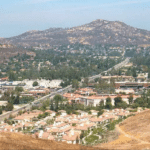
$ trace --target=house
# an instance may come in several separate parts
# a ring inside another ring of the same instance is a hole
[[[83,96],[88,95],[96,95],[97,93],[98,92],[94,92],[93,89],[89,88],[81,88],[77,90],[76,89],[75,94],[85,95]]]
[[[82,116],[87,116],[88,114],[89,113],[79,110],[76,111]]]
[[[14,119],[15,122],[21,123],[28,122],[32,121],[33,118],[38,116],[38,115],[43,113],[44,112],[37,110],[35,110],[33,111],[29,113],[30,112],[26,113],[22,114],[23,115],[16,116]]]
[[[40,137],[43,139],[48,139],[50,134],[47,132],[43,132],[42,136]]]
[[[8,125],[6,126],[5,127],[4,131],[13,132],[15,130],[13,128],[15,127]]]
[[[6,106],[8,102],[9,101],[0,101],[0,106]]]
[[[137,77],[137,82],[143,82],[147,80],[148,78],[148,73],[139,73]]]
[[[91,110],[91,114],[95,116],[97,116],[98,112],[99,111],[93,110]]]
[[[41,130],[40,131],[38,135],[39,138],[42,138],[42,136],[44,132],[45,131]]]
[[[48,140],[52,140],[51,141],[55,140],[54,136],[50,135],[49,134]]]
[[[56,112],[55,111],[51,111],[50,114],[53,118],[56,114]]]
[[[59,136],[63,137],[61,136],[65,135],[65,133],[70,131],[72,128],[72,126],[68,125],[65,126],[58,129],[60,129],[58,135]]]
[[[121,93],[130,94],[134,94],[135,93],[134,89],[115,89],[115,93]]]
[[[146,77],[144,76],[139,76],[136,78],[138,83],[140,82],[144,82],[146,79]]]
[[[90,123],[88,120],[86,124],[88,128],[89,130],[90,128],[90,130],[96,127],[97,126],[96,123]]]
[[[45,90],[41,89],[37,90],[31,90],[30,89],[29,94],[33,94],[35,96],[45,96],[47,93]]]
[[[51,135],[55,136],[56,138],[59,132],[59,128],[55,126],[54,126],[52,127],[48,130],[46,131],[49,133],[51,133]]]
[[[7,77],[3,77],[5,78],[0,78],[0,81],[8,81],[10,79]]]
[[[103,101],[105,106],[106,102],[106,99],[109,97],[111,99],[111,103],[114,107],[115,101],[114,99],[118,96],[121,97],[123,101],[125,101],[128,105],[129,103],[128,97],[131,95],[109,95],[111,96],[105,95],[91,95],[93,96],[85,97],[84,97],[79,100],[83,102],[81,103],[84,103],[84,105],[88,106],[92,105],[90,106],[95,106],[95,107],[99,105],[101,101]],[[139,97],[141,96],[137,95],[133,95],[133,100],[134,100]]]
[[[19,131],[23,130],[23,124],[17,124],[19,125],[15,125],[14,130],[15,132],[19,132]]]
[[[57,112],[61,113],[61,116],[66,116],[67,114],[65,110],[60,110]]]
[[[100,124],[104,123],[105,119],[101,117],[93,117],[92,119],[91,117],[89,121],[92,123]]]
[[[16,116],[14,119],[15,122],[18,123],[22,123],[27,121],[28,122],[31,120],[25,120],[24,116]]]
[[[129,88],[136,89],[146,88],[150,88],[150,82],[115,82],[115,87],[118,88],[125,89]]]
[[[103,80],[107,82],[108,83],[112,82],[111,81],[117,82],[121,81],[128,82],[136,81],[135,80],[133,76],[101,76],[101,80]]]
[[[120,117],[118,118],[122,118],[128,115],[128,114],[124,112],[120,112],[116,115]]]
[[[79,133],[81,133],[81,131],[87,131],[88,130],[88,126],[86,124],[82,123],[78,125],[73,129]]]
[[[62,142],[67,142],[69,144],[77,144],[77,139],[79,139],[79,134],[73,130],[72,130],[65,135],[63,135],[62,140]]]
[[[81,97],[83,97],[83,96],[79,94],[70,93],[66,93],[62,96],[65,98],[67,98],[69,103],[75,103],[73,102],[78,103],[79,103]]]

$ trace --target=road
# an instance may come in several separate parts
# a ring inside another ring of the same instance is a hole
[[[0,121],[4,120],[5,118],[9,118],[10,115],[14,115],[18,113],[19,111],[27,109],[25,110],[27,110],[31,108],[32,108],[32,106],[41,102],[42,101],[46,100],[46,99],[51,97],[57,94],[61,94],[67,92],[68,92],[69,89],[72,88],[72,85],[70,85],[66,87],[57,91],[43,97],[39,99],[34,101],[30,104],[27,104],[15,110],[7,112],[7,113],[0,115]]]
[[[101,77],[101,74],[104,73],[111,71],[113,68],[117,70],[118,69],[124,66],[129,63],[130,59],[131,58],[126,58],[125,60],[111,68],[109,68],[109,69],[105,71],[100,74],[93,76],[92,76],[88,78],[89,80],[90,81],[95,79]]]

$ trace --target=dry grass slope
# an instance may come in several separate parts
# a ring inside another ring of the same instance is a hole
[[[131,117],[127,119],[118,126],[117,127],[116,129],[120,132],[120,135],[118,139],[111,142],[110,143],[102,144],[98,146],[99,148],[110,149],[139,149],[141,150],[146,149],[150,149],[150,110],[146,110],[142,112]]]
[[[83,147],[79,145],[66,144],[66,143],[51,141],[49,140],[37,139],[30,137],[32,136],[26,135],[15,133],[6,133],[2,132],[4,133],[0,133],[0,150],[1,148],[4,149],[35,149],[46,150],[44,149],[55,150],[94,150],[94,148],[90,147]]]

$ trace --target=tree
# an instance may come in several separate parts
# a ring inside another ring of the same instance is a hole
[[[106,103],[110,103],[109,102],[111,103],[111,98],[109,97],[106,98]]]
[[[89,80],[90,79],[86,77],[84,80],[84,82],[88,87]]]
[[[18,113],[20,115],[24,114],[23,113],[21,109]]]
[[[13,109],[13,104],[11,103],[7,103],[6,107],[6,111],[12,111]]]
[[[132,104],[133,102],[133,96],[131,94],[128,98],[129,102],[129,104]]]
[[[104,100],[100,101],[99,105],[100,109],[104,109],[104,101],[102,101]]]
[[[54,110],[53,101],[52,101],[50,105],[50,110]]]
[[[54,99],[55,105],[55,111],[57,112],[58,111],[59,103],[63,101],[63,97],[62,96],[57,94],[56,96],[55,94],[53,101]]]
[[[114,97],[115,105],[116,106],[119,104],[117,103],[122,103],[122,98],[120,97],[116,97],[115,99]]]
[[[141,98],[137,98],[135,101],[135,105],[134,106],[147,107],[147,102],[145,98],[144,100],[142,96]]]
[[[83,139],[84,135],[84,131],[82,130],[80,135],[80,139]]]
[[[78,80],[74,79],[72,81],[72,87],[76,89],[79,87],[79,83]]]
[[[136,69],[134,67],[132,71],[132,76],[135,77],[137,77],[136,73]]]
[[[105,108],[111,110],[113,107],[111,103],[112,102],[107,102]]]
[[[0,106],[0,116],[2,113],[2,108]]]
[[[77,145],[79,143],[79,139],[77,135],[76,142]]]
[[[113,100],[115,100],[115,107],[120,108],[125,108],[123,109],[127,108],[127,103],[121,100],[123,99],[121,97],[117,97]]]
[[[23,90],[23,88],[21,87],[16,87],[15,90],[17,92],[22,92]]]
[[[16,80],[17,77],[16,76],[13,71],[10,71],[9,74],[9,80],[12,81]]]
[[[102,115],[104,111],[103,110],[99,110],[98,114],[96,115],[98,116]]]
[[[108,109],[112,109],[113,105],[112,107],[111,98],[109,96],[106,100],[106,103],[105,108]]]
[[[15,104],[19,104],[19,96],[18,94],[15,98],[14,103]]]
[[[33,87],[36,86],[38,86],[38,82],[36,81],[33,82]]]
[[[128,106],[126,102],[122,101],[122,102],[117,104],[117,107],[120,108],[126,109],[127,107]]]
[[[31,96],[27,97],[29,96],[24,96],[20,98],[19,97],[19,102],[20,104],[24,104],[28,103],[32,101],[34,101],[34,97]]]

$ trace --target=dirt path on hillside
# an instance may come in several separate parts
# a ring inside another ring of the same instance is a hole
[[[116,125],[116,132],[118,132],[120,134],[116,140],[111,141],[107,143],[102,143],[94,147],[106,149],[120,149],[124,150],[128,149],[132,150],[131,149],[135,150],[136,149],[141,150],[146,149],[150,149],[150,110],[145,110],[145,111],[138,113],[134,116],[132,116],[128,118],[122,122],[118,125]]]
[[[122,130],[119,126],[120,125],[116,125],[117,130],[122,134],[128,138],[135,140],[141,143],[142,144],[150,144],[150,142],[147,142],[135,137],[135,136],[127,134],[127,133]]]

